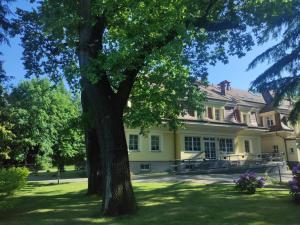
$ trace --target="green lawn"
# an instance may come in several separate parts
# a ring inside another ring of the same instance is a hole
[[[120,218],[101,218],[99,215],[100,208],[99,204],[100,200],[97,196],[89,197],[85,195],[86,183],[72,183],[56,185],[52,185],[40,183],[29,183],[27,187],[8,201],[16,207],[0,214],[0,224],[7,225],[45,225],[49,224],[54,225],[85,225],[100,224],[131,225],[141,225],[145,224],[154,225],[165,225],[170,224],[174,225],[221,224],[254,224],[261,225],[286,224],[291,225],[296,224],[300,224],[300,206],[294,204],[289,197],[287,189],[277,186],[261,189],[254,196],[246,195],[242,195],[233,191],[233,187],[229,185],[218,184],[212,185],[199,185],[184,183],[160,183],[144,184],[134,183],[135,191],[139,205],[139,210],[137,214],[132,216],[124,216]]]

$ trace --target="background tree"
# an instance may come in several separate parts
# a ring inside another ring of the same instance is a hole
[[[9,144],[13,138],[13,134],[11,131],[12,124],[8,123],[7,104],[7,92],[6,87],[8,79],[9,79],[6,74],[3,67],[3,62],[4,61],[0,60],[0,165],[5,160],[9,159],[9,150],[10,152]],[[9,7],[9,3],[14,1],[12,0],[1,0],[0,3],[0,45],[5,44],[9,44],[9,37],[14,27],[12,22],[8,18],[11,13]],[[2,56],[2,52],[0,52],[0,56]]]
[[[294,107],[290,115],[289,120],[295,124],[300,118],[300,100],[299,96],[300,74],[300,68],[299,64],[300,54],[300,1],[288,1],[284,4],[276,4],[276,14],[268,14],[266,10],[268,8],[261,8],[258,13],[261,15],[265,15],[266,19],[264,23],[254,29],[257,34],[259,44],[265,43],[267,41],[271,38],[278,39],[279,42],[265,51],[254,59],[249,66],[248,70],[256,67],[259,63],[266,62],[273,64],[255,79],[252,84],[252,90],[263,92],[267,90],[270,91],[274,91],[275,96],[273,105],[276,107],[283,100],[288,98],[294,100]]]
[[[136,206],[130,178],[127,148],[124,130],[123,115],[127,116],[126,121],[131,125],[144,128],[162,123],[161,116],[175,120],[181,111],[188,106],[197,110],[201,109],[202,94],[198,92],[190,78],[200,79],[207,75],[206,66],[220,61],[227,62],[229,54],[241,56],[254,45],[251,36],[247,31],[246,24],[256,16],[252,13],[265,1],[235,1],[231,0],[219,1],[212,0],[202,1],[165,1],[105,1],[89,0],[71,1],[47,0],[40,3],[36,11],[30,12],[19,11],[19,20],[24,50],[24,63],[29,76],[46,74],[56,81],[64,74],[71,85],[76,86],[81,80],[83,111],[92,126],[86,128],[87,157],[91,168],[99,168],[99,162],[90,160],[101,158],[101,170],[103,174],[102,212],[106,215],[117,215],[135,212]],[[133,106],[128,110],[127,103],[130,97]],[[146,118],[144,123],[140,118]]]
[[[13,88],[9,98],[11,119],[14,123],[13,131],[15,135],[12,148],[13,150],[10,155],[12,159],[29,164],[33,163],[38,167],[45,167],[52,165],[52,161],[62,169],[66,158],[73,157],[83,151],[83,134],[79,126],[80,110],[78,106],[78,101],[75,101],[69,92],[67,91],[62,82],[55,86],[47,79],[33,79],[33,80],[21,82],[17,87]]]

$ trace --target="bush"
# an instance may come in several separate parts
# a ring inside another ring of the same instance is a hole
[[[257,188],[261,188],[263,187],[265,183],[265,179],[262,177],[258,178],[255,173],[247,172],[243,174],[236,180],[234,180],[235,184],[235,189],[240,192],[251,194],[253,194],[255,193]]]
[[[293,177],[292,181],[289,182],[290,189],[290,193],[293,197],[296,202],[300,203],[300,164],[296,165],[295,165],[292,170]]]
[[[28,169],[24,167],[25,168],[18,167],[20,168],[16,168],[12,167],[14,168],[2,169],[0,169],[0,194],[3,195],[9,195],[13,194],[18,190],[22,188],[26,185],[28,174],[29,176],[29,171]]]

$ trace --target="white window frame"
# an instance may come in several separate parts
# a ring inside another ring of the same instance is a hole
[[[221,121],[221,109],[217,108],[215,108],[214,112],[215,110],[215,114],[214,117],[216,121]],[[218,113],[218,118],[217,115],[217,111]]]
[[[141,164],[140,165],[140,171],[145,172],[151,171],[151,164],[149,163],[143,163]],[[141,167],[146,165],[150,167],[147,169],[142,169]]]
[[[141,143],[140,139],[140,135],[137,133],[130,133],[127,135],[127,139],[128,151],[131,152],[139,152],[140,150],[140,143]],[[130,147],[130,136],[133,135],[138,136],[138,140],[137,138],[138,142],[138,148],[133,150],[130,150],[129,145]]]
[[[244,142],[244,147],[245,153],[250,153],[252,152],[252,145],[251,140],[245,139]],[[247,152],[246,149],[247,151],[246,146],[246,140],[249,144],[249,151]]]
[[[274,145],[272,146],[273,152],[274,153],[279,153],[279,146],[278,145]]]
[[[149,142],[148,147],[149,145],[149,151],[154,152],[161,152],[162,150],[162,148],[163,144],[162,146],[163,141],[162,134],[155,133],[151,133],[150,135],[149,133]],[[152,136],[158,136],[159,138],[159,150],[152,150]]]
[[[235,152],[235,147],[234,138],[228,137],[221,137],[219,138],[218,139],[218,143],[219,151],[223,153],[230,154],[234,154]],[[227,140],[231,140],[232,142],[232,151],[228,151],[228,149],[229,149],[227,144]],[[225,142],[224,143],[225,150],[221,149],[221,139],[224,139]]]
[[[198,153],[196,152],[201,152],[202,146],[201,147],[202,142],[201,144],[202,141],[200,136],[189,135],[185,135],[183,138],[184,151],[187,152],[193,152]],[[192,150],[187,150],[186,147],[186,138],[192,138]],[[199,138],[200,144],[200,149],[198,150],[194,150],[194,140],[195,138]]]
[[[274,121],[272,117],[271,116],[267,116],[266,118],[267,126],[268,127],[274,126]]]

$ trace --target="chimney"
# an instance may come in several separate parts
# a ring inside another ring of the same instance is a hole
[[[270,92],[269,90],[266,90],[262,92],[262,95],[267,105],[271,105],[273,101],[273,97]]]
[[[230,91],[230,83],[232,83],[226,80],[223,81],[218,84],[218,85],[221,91],[222,96],[223,95],[226,95],[226,93],[229,89]]]

